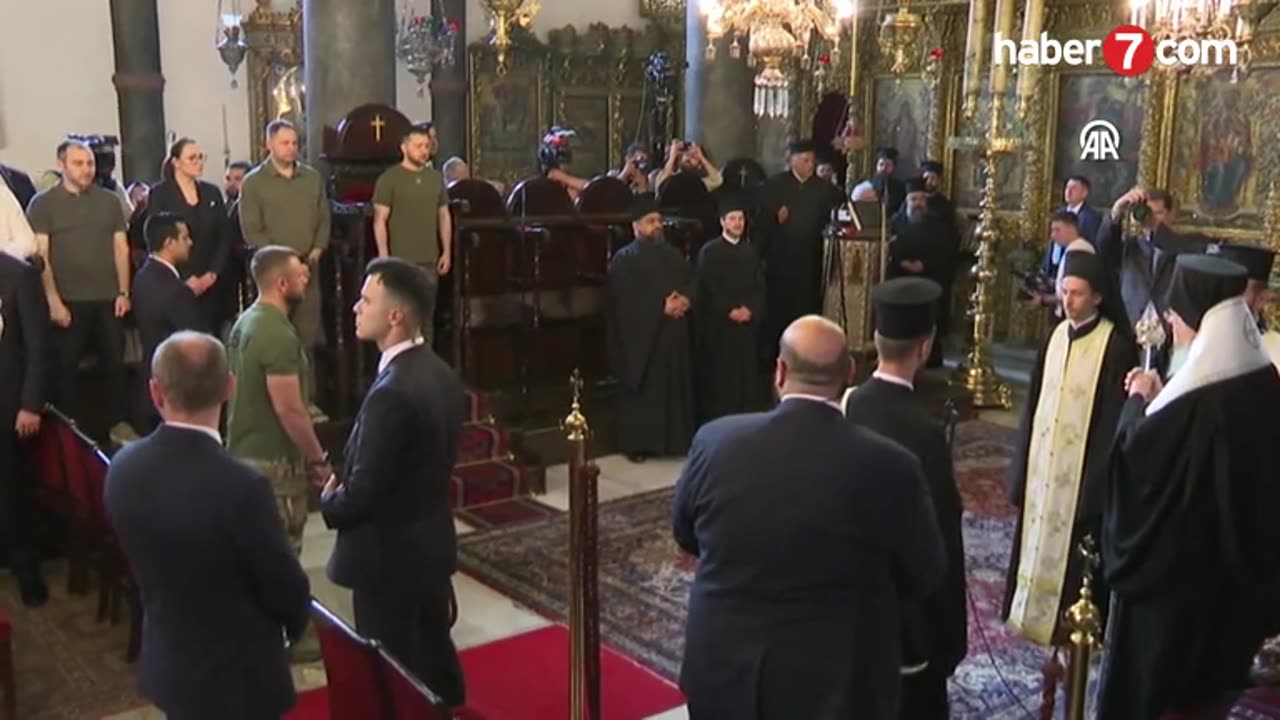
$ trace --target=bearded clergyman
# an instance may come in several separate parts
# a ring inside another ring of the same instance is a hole
[[[1280,428],[1270,415],[1280,404],[1280,376],[1262,349],[1255,318],[1245,302],[1247,269],[1231,261],[1203,255],[1179,255],[1170,281],[1168,319],[1177,343],[1190,347],[1183,365],[1164,384],[1156,373],[1136,369],[1126,378],[1129,395],[1110,463],[1101,539],[1102,567],[1114,599],[1099,687],[1097,720],[1152,720],[1165,717],[1225,718],[1235,697],[1250,686],[1251,661],[1265,639],[1280,631],[1280,526],[1275,517],[1280,504]]]
[[[1276,252],[1265,248],[1248,245],[1208,245],[1206,252],[1237,263],[1245,268],[1248,276],[1248,283],[1243,297],[1246,304],[1256,318],[1261,335],[1262,349],[1280,371],[1280,332],[1266,327],[1263,312],[1271,299],[1270,280]]]
[[[1039,352],[1019,431],[1017,450],[1008,475],[1010,499],[1020,510],[1006,586],[1003,616],[1011,630],[1042,646],[1062,645],[1061,617],[1079,593],[1084,563],[1077,549],[1085,535],[1099,536],[1106,470],[1115,430],[1126,399],[1124,379],[1139,357],[1110,276],[1097,254],[1074,250],[1065,255],[1058,289],[1065,317]],[[1106,589],[1095,586],[1095,597],[1104,612],[1107,605]]]
[[[901,208],[889,222],[893,239],[889,247],[887,277],[923,277],[933,281],[945,289],[949,287],[954,277],[958,242],[953,219],[949,220],[930,210],[931,191],[925,180],[916,177],[905,183],[906,196]],[[931,369],[942,365],[942,333],[935,339],[927,365]],[[943,329],[948,312],[945,293],[938,301],[937,315],[941,320],[938,326]]]

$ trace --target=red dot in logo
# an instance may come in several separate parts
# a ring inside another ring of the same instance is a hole
[[[1136,76],[1148,70],[1155,60],[1155,46],[1149,34],[1140,27],[1133,25],[1125,25],[1114,28],[1101,43],[1105,62],[1116,73],[1123,76]]]

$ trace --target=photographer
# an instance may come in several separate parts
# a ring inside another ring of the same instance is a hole
[[[1096,253],[1090,241],[1080,236],[1078,215],[1066,210],[1059,210],[1052,218],[1050,228],[1051,243],[1046,248],[1036,275],[1027,278],[1023,288],[1025,305],[1030,308],[1049,308],[1050,328],[1061,318],[1060,300],[1057,291],[1057,286],[1063,275],[1066,253],[1078,251]]]
[[[708,191],[716,191],[724,182],[722,174],[718,168],[708,160],[702,148],[695,143],[679,139],[673,139],[669,145],[666,163],[653,180],[652,187],[660,190],[667,179],[678,173],[688,173],[700,176]]]
[[[650,157],[647,149],[642,143],[634,143],[627,148],[624,158],[624,163],[621,169],[610,171],[610,174],[628,185],[634,194],[644,194],[652,191],[649,179]]]
[[[561,185],[572,199],[576,198],[589,181],[571,174],[567,170],[572,161],[571,139],[576,136],[575,131],[557,126],[551,128],[543,138],[538,151],[537,161],[539,170],[544,177]]]
[[[1104,217],[1097,236],[1098,251],[1105,263],[1118,277],[1122,299],[1130,322],[1136,324],[1150,304],[1162,317],[1167,307],[1168,288],[1172,277],[1176,256],[1181,253],[1202,251],[1194,241],[1180,236],[1171,228],[1175,209],[1173,196],[1167,191],[1135,188],[1116,200],[1108,215]],[[1123,226],[1126,217],[1130,217],[1141,230],[1137,237],[1124,237]]]

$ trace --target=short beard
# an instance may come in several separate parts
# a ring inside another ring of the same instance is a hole
[[[909,223],[914,224],[919,224],[925,219],[926,213],[926,209],[908,208],[906,212],[906,217]]]

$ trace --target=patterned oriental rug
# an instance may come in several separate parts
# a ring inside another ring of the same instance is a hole
[[[952,717],[994,720],[1035,717],[1039,710],[1042,666],[1048,654],[1007,632],[998,620],[1016,513],[1005,501],[1004,470],[1012,453],[1013,431],[989,423],[973,421],[958,425],[956,435],[956,474],[965,504],[965,536],[970,595],[969,656],[955,674],[951,685]],[[678,675],[688,590],[695,562],[678,551],[670,534],[671,488],[604,503],[600,511],[600,573],[601,623],[605,641],[672,680]],[[544,615],[559,619],[565,617],[567,578],[567,518],[559,517],[460,537],[459,561],[464,571]]]

